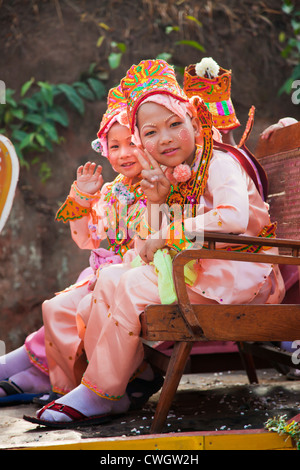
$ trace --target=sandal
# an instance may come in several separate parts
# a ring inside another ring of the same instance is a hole
[[[86,416],[72,407],[52,401],[52,402],[46,405],[38,412],[37,417],[33,417],[24,415],[23,419],[32,423],[42,425],[48,427],[54,428],[65,429],[75,428],[81,426],[87,426],[91,425],[104,424],[112,419],[112,415],[108,414],[109,413],[88,417]],[[42,413],[46,410],[51,408],[54,411],[60,412],[64,414],[72,419],[72,421],[61,422],[51,421],[46,420],[41,418]]]
[[[300,379],[300,371],[299,369],[291,368],[287,374],[286,373],[286,378],[289,380],[299,381]]]
[[[32,403],[33,399],[40,396],[45,393],[29,393],[25,392],[17,385],[9,379],[0,382],[0,387],[5,391],[7,395],[3,397],[0,397],[0,406],[8,406],[28,403]]]
[[[51,391],[44,393],[42,396],[36,397],[33,399],[33,403],[37,404],[43,407],[51,402],[56,400],[62,397],[62,395],[52,391]]]
[[[159,374],[155,374],[153,381],[148,381],[137,377],[127,384],[126,392],[129,398],[131,403],[130,410],[137,410],[142,408],[147,402],[152,395],[159,391],[163,384],[164,378]],[[141,393],[142,395],[138,397],[133,396],[136,393]]]

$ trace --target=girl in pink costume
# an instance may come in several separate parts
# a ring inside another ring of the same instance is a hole
[[[131,136],[122,112],[126,106],[119,86],[110,90],[108,97],[108,108],[102,120],[97,140],[93,142],[93,148],[107,157],[118,175],[114,182],[104,185],[100,191],[103,181],[101,174],[101,167],[89,162],[77,169],[77,180],[73,183],[69,197],[57,213],[57,219],[70,222],[72,237],[79,247],[85,249],[92,249],[90,261],[94,274],[86,275],[88,270],[84,271],[81,280],[55,297],[43,303],[43,313],[47,325],[46,348],[45,347],[45,328],[41,328],[27,337],[24,346],[6,355],[0,366],[0,394],[3,404],[21,403],[25,401],[31,401],[34,397],[50,390],[51,386],[56,395],[69,392],[79,383],[86,366],[86,359],[82,350],[76,322],[76,311],[81,301],[88,302],[98,271],[111,264],[120,263],[132,244],[131,237],[117,237],[126,226],[127,217],[122,221],[119,212],[119,201],[130,208],[129,215],[136,222],[138,215],[145,206],[145,199],[139,184],[141,167],[133,152],[134,145],[131,141]],[[102,239],[108,239],[109,249],[99,248]],[[117,221],[118,226],[112,227],[113,220]],[[55,336],[55,343],[50,340]],[[107,223],[111,220],[111,226]]]
[[[127,99],[129,123],[136,143],[141,145],[138,155],[143,168],[141,185],[147,197],[147,213],[141,224],[150,234],[146,240],[141,240],[140,264],[124,263],[109,267],[101,272],[92,295],[84,339],[84,348],[89,362],[80,385],[68,394],[40,410],[36,417],[24,417],[29,421],[56,427],[69,427],[103,422],[117,413],[125,412],[130,405],[125,389],[129,379],[143,361],[143,348],[140,338],[140,326],[139,317],[147,304],[161,304],[158,273],[153,263],[157,254],[165,250],[181,249],[192,245],[186,235],[189,231],[196,234],[204,228],[208,230],[267,236],[275,230],[270,221],[267,205],[263,201],[254,183],[238,162],[227,153],[213,150],[210,115],[199,99],[190,102],[177,83],[173,69],[163,60],[146,60],[131,68],[121,83],[123,92]],[[284,289],[278,268],[263,264],[202,260],[191,267],[194,275],[188,286],[191,302],[201,303],[280,302],[284,294]],[[176,202],[188,211],[183,221],[157,217],[157,203],[165,203],[171,206]],[[202,149],[195,144],[200,132],[204,135]],[[168,179],[161,166],[168,167]],[[248,246],[244,250],[252,251],[253,247]]]

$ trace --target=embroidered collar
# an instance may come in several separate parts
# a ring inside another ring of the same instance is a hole
[[[183,210],[185,205],[188,205],[189,216],[195,216],[197,211],[197,204],[199,203],[200,197],[203,193],[207,182],[209,165],[212,156],[213,148],[212,121],[212,116],[203,102],[197,96],[194,101],[194,105],[197,110],[197,114],[201,125],[203,136],[203,147],[196,145],[195,157],[191,166],[191,177],[188,181],[179,183],[176,185],[171,185],[170,192],[167,201],[169,207],[175,204],[180,204]],[[171,219],[174,218],[174,214],[171,214]]]
[[[199,203],[200,197],[203,193],[205,188],[208,176],[208,169],[212,154],[212,143],[208,146],[203,146],[203,148],[197,146],[194,159],[191,168],[191,177],[188,181],[180,183],[176,185],[171,185],[170,193],[167,199],[167,203],[169,207],[175,204],[179,204],[183,209],[185,205],[190,205],[192,210],[192,215],[196,216],[196,205]]]

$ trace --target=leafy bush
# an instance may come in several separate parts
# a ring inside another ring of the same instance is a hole
[[[4,134],[10,138],[14,145],[21,165],[29,167],[29,163],[24,156],[28,153],[32,156],[31,163],[39,162],[39,154],[46,151],[53,152],[53,144],[60,144],[63,139],[59,135],[58,126],[69,127],[69,116],[63,103],[67,103],[81,115],[85,113],[85,100],[91,101],[100,100],[106,95],[106,88],[97,77],[89,76],[81,81],[77,81],[72,84],[52,84],[40,81],[36,83],[33,77],[21,87],[19,100],[14,98],[15,90],[6,89],[6,104],[0,106],[0,133]],[[40,165],[40,172],[43,180],[47,179],[52,173],[45,162]],[[29,90],[33,91],[33,87],[37,89],[29,96]]]
[[[292,89],[292,85],[295,80],[300,79],[300,14],[300,10],[296,8],[294,3],[290,0],[284,0],[282,6],[282,11],[286,14],[290,16],[290,20],[292,35],[288,36],[285,32],[281,32],[279,36],[279,41],[285,46],[281,52],[282,57],[286,59],[287,63],[293,67],[292,74],[285,82],[279,91],[279,94],[285,93],[289,94]]]

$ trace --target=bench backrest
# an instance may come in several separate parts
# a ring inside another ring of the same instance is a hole
[[[269,193],[268,202],[270,206],[271,219],[278,222],[277,234],[278,238],[300,239],[300,135],[300,121],[299,123],[280,129],[273,133],[268,140],[259,139],[255,154],[264,168],[268,176],[269,184]]]

